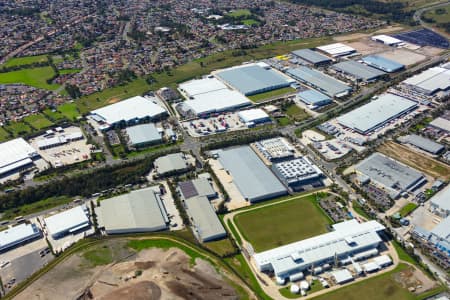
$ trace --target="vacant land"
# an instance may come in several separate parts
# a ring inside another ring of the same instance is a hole
[[[397,160],[418,170],[434,178],[441,178],[447,181],[450,179],[450,166],[431,158],[419,153],[415,152],[406,146],[401,145],[391,141],[385,143],[378,148],[378,151]]]
[[[0,127],[0,141],[4,141],[8,139],[9,137],[10,139],[10,134],[2,127]]]
[[[34,63],[38,63],[47,62],[48,60],[47,55],[38,55],[36,56],[30,56],[22,57],[12,58],[7,61],[2,65],[0,67],[12,67],[17,66],[26,65]]]
[[[31,115],[24,118],[24,121],[28,124],[32,126],[34,128],[38,130],[40,130],[51,126],[55,124],[49,120],[42,114],[37,114],[35,115]]]
[[[450,22],[450,3],[449,5],[427,11],[424,15],[426,18],[434,20],[435,23],[440,24]]]
[[[292,94],[296,90],[290,87],[286,87],[284,88],[277,89],[270,91],[249,96],[248,97],[249,99],[254,102],[260,102],[283,96],[287,94]]]
[[[285,202],[264,207],[253,210],[236,215],[234,219],[236,224],[246,240],[250,242],[257,253],[266,250],[318,235],[327,232],[327,225],[331,223],[327,217],[315,202],[315,196],[311,195]]]
[[[58,107],[58,111],[65,117],[70,120],[76,120],[76,118],[80,116],[77,105],[74,103],[67,103]]]
[[[228,14],[230,17],[237,18],[244,17],[252,15],[251,14],[250,10],[246,9],[236,9],[238,10],[234,10]]]
[[[285,111],[288,116],[293,120],[296,121],[300,121],[309,118],[309,116],[306,111],[295,104],[291,104],[291,105],[287,107]]]
[[[55,122],[58,121],[65,119],[65,117],[58,111],[54,111],[50,109],[45,109],[43,112],[44,115],[51,120]]]
[[[23,122],[12,122],[4,127],[11,132],[14,137],[16,137],[20,136],[24,134],[30,133],[32,132],[32,128],[30,126]]]
[[[204,246],[218,255],[223,257],[224,256],[228,255],[235,252],[236,250],[233,245],[230,239],[226,238],[221,240],[208,242],[203,244]]]
[[[23,84],[49,90],[55,90],[60,86],[56,84],[49,84],[45,81],[50,78],[54,75],[54,71],[51,67],[47,66],[48,67],[41,67],[21,70],[3,73],[0,73],[0,84],[24,83]]]

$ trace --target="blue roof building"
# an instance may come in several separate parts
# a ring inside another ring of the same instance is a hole
[[[377,55],[372,55],[361,58],[363,59],[361,60],[366,64],[372,67],[379,69],[388,73],[391,73],[399,71],[405,68],[405,66],[404,65]]]
[[[315,90],[308,90],[300,92],[297,94],[297,98],[301,101],[309,105],[316,107],[318,107],[326,105],[332,102],[331,98]]]

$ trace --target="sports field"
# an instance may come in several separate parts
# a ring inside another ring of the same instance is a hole
[[[24,69],[16,71],[8,72],[4,73],[0,73],[0,84],[4,84],[21,83],[39,88],[50,90],[55,90],[60,86],[56,84],[49,84],[45,81],[50,78],[54,75],[54,71],[51,67],[47,66],[48,67],[41,67],[29,69]]]
[[[46,118],[43,114],[38,114],[34,115],[31,115],[24,118],[24,121],[30,125],[34,128],[38,130],[39,130],[52,126],[54,123]]]
[[[242,213],[235,216],[234,220],[239,230],[246,240],[250,242],[256,252],[260,252],[328,232],[326,225],[331,224],[330,220],[318,206],[315,202],[315,195],[301,197],[289,201],[259,208]]]

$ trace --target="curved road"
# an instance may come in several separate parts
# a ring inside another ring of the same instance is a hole
[[[428,6],[424,7],[421,8],[416,11],[415,12],[413,16],[414,21],[419,22],[422,27],[429,29],[447,37],[448,39],[449,35],[445,32],[443,32],[438,30],[434,27],[422,20],[422,15],[426,12],[433,9],[446,6],[450,4],[450,0],[442,3],[434,3]]]

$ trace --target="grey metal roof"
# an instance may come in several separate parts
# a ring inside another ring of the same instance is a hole
[[[417,103],[396,95],[390,94],[384,94],[379,96],[379,98],[352,111],[337,118],[338,122],[342,125],[356,130],[362,133],[367,133],[379,127],[402,114],[417,107]]]
[[[310,49],[299,49],[301,50],[292,51],[292,55],[293,54],[313,64],[325,63],[326,62],[331,62],[331,59],[328,57]]]
[[[327,103],[331,103],[332,99],[327,96],[315,90],[304,90],[306,91],[299,92],[297,95],[298,98],[304,102],[308,104],[320,104],[322,105]]]
[[[150,123],[146,124],[142,124],[131,127],[126,128],[126,132],[130,139],[130,143],[134,145],[136,145],[155,142],[161,141],[162,139],[161,135],[153,123]]]
[[[435,127],[441,130],[446,130],[444,131],[450,132],[450,120],[444,119],[446,118],[439,117],[430,122],[430,125]]]
[[[289,81],[280,74],[273,70],[264,68],[258,65],[250,65],[248,66],[238,67],[222,71],[217,73],[216,76],[224,81],[245,95],[251,95],[284,87],[288,87],[290,85]]]
[[[432,197],[430,200],[433,205],[437,206],[442,210],[450,211],[450,183],[449,185]]]
[[[182,194],[185,199],[197,196],[205,196],[210,197],[216,195],[216,193],[212,185],[208,179],[204,178],[198,178],[193,180],[182,182],[179,183],[179,187]]]
[[[410,190],[425,179],[424,175],[418,171],[380,153],[376,152],[355,166],[356,171],[370,177],[371,180],[383,186],[389,190],[401,192]]]
[[[344,61],[333,65],[332,67],[336,70],[350,75],[358,79],[367,80],[372,80],[382,76],[387,73],[382,71],[360,63],[355,61],[350,60],[348,61]]]
[[[432,140],[415,134],[410,134],[412,135],[407,135],[398,139],[402,142],[407,143],[408,143],[418,148],[426,151],[433,154],[436,154],[444,150],[445,148],[444,146]]]
[[[198,235],[203,242],[214,239],[217,239],[226,236],[226,232],[222,224],[216,214],[214,210],[207,197],[203,196],[200,196],[191,198],[185,200],[187,211],[193,220],[193,224]]]
[[[225,149],[218,152],[219,156],[219,160],[223,167],[230,172],[233,177],[233,181],[240,191],[243,196],[251,202],[263,200],[286,194],[287,190],[276,177],[264,164],[253,151],[249,146],[242,146],[240,147]]]
[[[440,238],[445,240],[450,243],[450,216],[448,216],[437,225],[431,232]]]
[[[159,174],[163,174],[168,173],[174,171],[180,171],[186,169],[187,169],[188,166],[183,153],[173,153],[157,158],[154,162],[154,164],[157,169],[157,173]]]
[[[153,188],[146,188],[101,201],[100,206],[96,210],[98,216],[99,224],[104,227],[107,233],[140,232],[163,230],[167,227],[168,219],[166,211],[159,196],[155,194]]]
[[[318,89],[322,92],[326,94],[331,97],[350,91],[352,88],[342,82],[335,79],[321,72],[304,66],[300,66],[300,67],[287,70],[287,74],[298,80]]]

